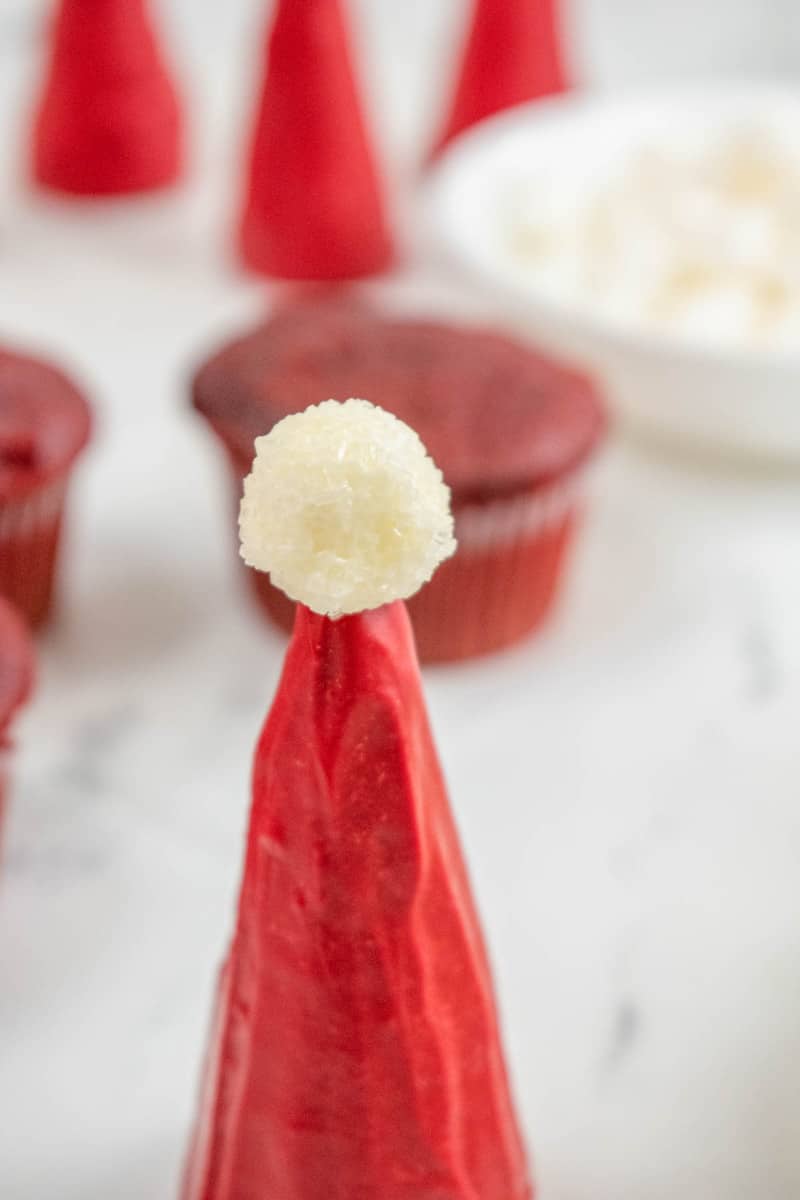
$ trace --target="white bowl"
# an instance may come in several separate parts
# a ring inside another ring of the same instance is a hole
[[[610,176],[616,166],[642,147],[698,146],[717,131],[724,136],[740,126],[774,131],[800,155],[800,91],[771,85],[737,85],[685,89],[665,94],[626,95],[607,98],[574,96],[523,106],[481,123],[454,142],[432,174],[425,201],[434,236],[450,260],[470,276],[507,326],[597,372],[611,404],[624,418],[674,439],[689,440],[741,455],[800,458],[800,346],[777,350],[709,344],[605,314],[599,305],[565,299],[516,263],[511,252],[502,249],[502,206],[531,163],[577,188]]]

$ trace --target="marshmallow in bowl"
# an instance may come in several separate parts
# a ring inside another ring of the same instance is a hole
[[[800,155],[761,128],[720,131],[702,150],[644,146],[630,153],[602,183],[561,188],[557,182],[532,175],[514,183],[502,216],[503,255],[514,260],[515,268],[561,300],[588,309],[596,309],[626,325],[653,327],[705,344],[785,348],[800,345]]]

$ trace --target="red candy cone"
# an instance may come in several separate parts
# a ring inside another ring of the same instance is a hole
[[[476,122],[508,107],[563,91],[566,85],[559,44],[556,6],[558,0],[476,0],[475,11],[452,107],[445,125],[434,147],[434,154],[455,136]]]
[[[179,177],[182,164],[182,136],[179,103],[159,50],[144,0],[61,0],[55,19],[49,69],[34,124],[33,163],[34,178],[45,187],[80,195],[113,195],[145,191],[169,185]]]
[[[244,262],[256,271],[288,279],[334,280],[382,272],[392,260],[392,246],[383,211],[378,179],[359,102],[339,0],[278,0],[277,13],[267,49],[266,77],[258,111],[250,160],[246,199],[240,232],[240,247]]]
[[[527,1200],[532,1192],[508,1089],[487,961],[425,711],[414,646],[404,605],[398,603],[333,622],[300,606],[281,682],[257,750],[247,856],[235,937],[224,975],[204,1101],[184,1191],[185,1200]]]

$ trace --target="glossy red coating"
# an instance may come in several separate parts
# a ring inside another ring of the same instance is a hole
[[[167,186],[179,178],[183,163],[183,135],[180,105],[152,25],[146,0],[60,0],[55,13],[50,60],[34,123],[33,171],[36,181],[49,188],[78,195],[101,196],[140,192]]]
[[[394,254],[384,212],[379,180],[369,141],[352,66],[346,29],[339,0],[279,0],[266,51],[265,78],[255,123],[240,232],[240,249],[244,262],[257,272],[288,279],[333,280],[375,274],[389,267]]]
[[[409,622],[401,602],[389,607],[334,622],[299,608],[281,682],[257,749],[246,863],[235,936],[223,977],[202,1111],[185,1183],[184,1200],[528,1200],[532,1192],[508,1087],[487,960],[428,722]]]
[[[563,65],[558,24],[558,0],[476,0],[472,22],[451,108],[435,145],[436,153],[454,137],[477,122],[506,108],[563,91],[567,86]]]

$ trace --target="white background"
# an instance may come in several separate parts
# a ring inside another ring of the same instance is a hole
[[[20,1200],[170,1200],[175,1188],[192,1112],[214,978],[229,928],[239,866],[251,749],[279,670],[281,643],[250,608],[233,565],[228,491],[217,452],[186,406],[186,376],[212,345],[263,310],[268,289],[238,276],[226,252],[261,5],[173,0],[163,12],[193,106],[195,165],[189,187],[166,200],[113,209],[63,205],[28,196],[18,181],[22,119],[37,64],[37,4],[0,2],[0,326],[5,336],[54,352],[87,384],[98,411],[97,437],[76,481],[61,619],[43,641],[39,695],[20,725],[15,784],[0,881],[0,1197]],[[800,1192],[800,488],[795,474],[745,473],[620,442],[609,450],[594,481],[593,502],[556,619],[538,641],[489,662],[427,674],[431,712],[493,951],[516,1086],[546,1200],[795,1200]],[[607,86],[710,68],[763,71],[800,65],[800,35],[793,5],[581,0],[572,10],[575,61],[585,79]],[[460,6],[443,0],[363,0],[353,9],[379,139],[393,165],[409,165],[446,81],[446,56]]]

